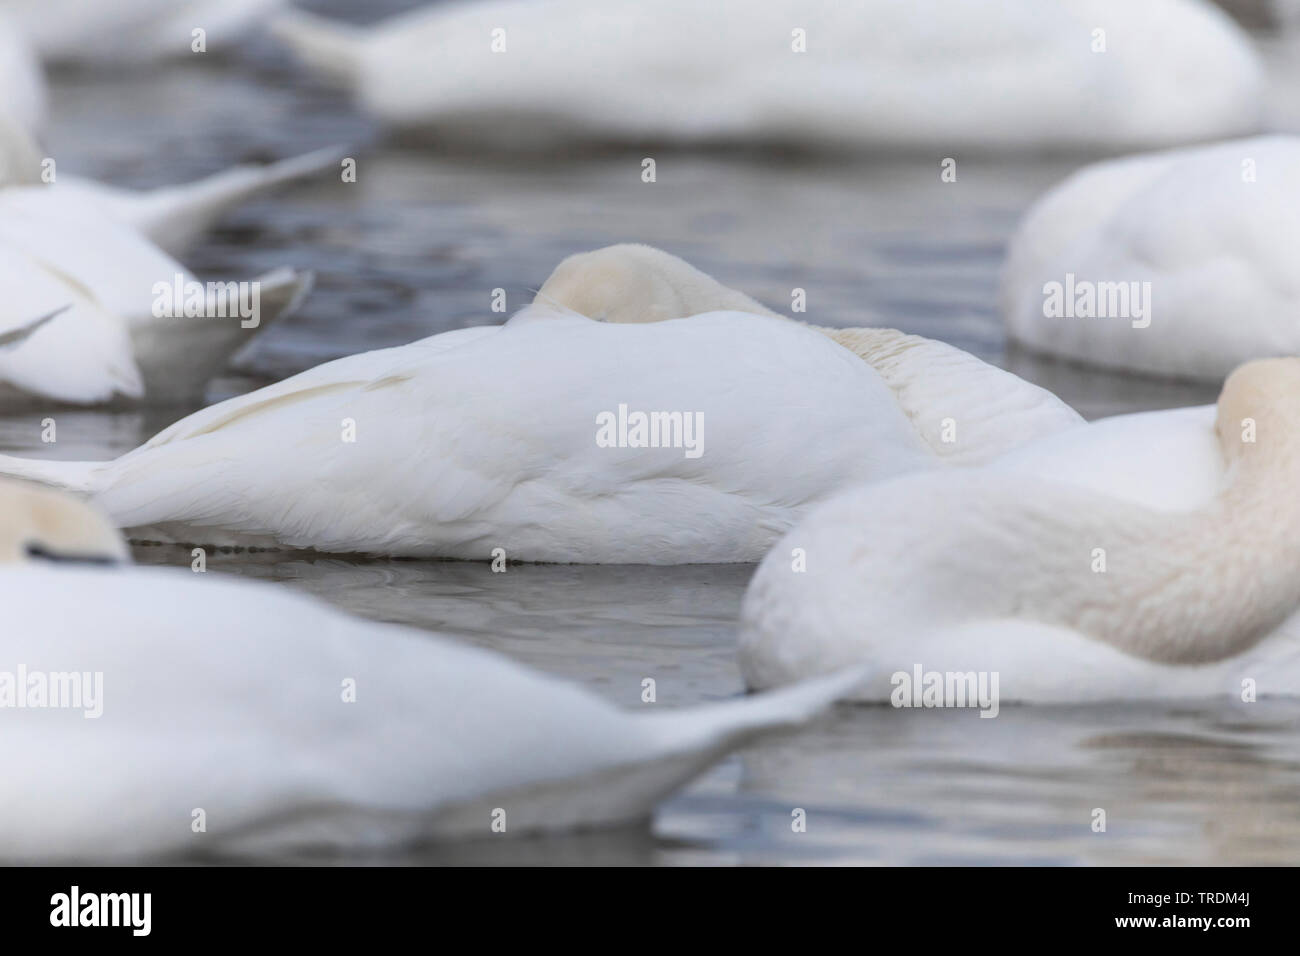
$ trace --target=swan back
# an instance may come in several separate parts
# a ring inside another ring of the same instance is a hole
[[[1083,422],[1079,415],[1049,392],[944,343],[890,329],[870,328],[838,329],[808,325],[866,361],[891,389],[902,411],[933,453],[952,464],[971,464],[989,461],[1008,450]],[[751,298],[730,288],[676,256],[650,246],[621,244],[571,256],[560,264],[539,291],[537,300],[599,320],[627,323],[656,322],[723,310],[783,318]]]

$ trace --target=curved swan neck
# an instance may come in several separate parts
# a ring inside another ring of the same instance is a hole
[[[1097,605],[1097,593],[1076,598],[1072,615],[1084,629],[1131,653],[1168,663],[1193,664],[1222,659],[1243,652],[1280,626],[1300,605],[1300,502],[1294,491],[1300,477],[1300,358],[1250,362],[1230,376],[1220,397],[1216,427],[1221,451],[1228,466],[1226,486],[1208,506],[1192,513],[1154,515],[1149,512],[1107,514],[1109,529],[1100,531],[1130,543],[1122,568],[1112,568],[1107,607]]]

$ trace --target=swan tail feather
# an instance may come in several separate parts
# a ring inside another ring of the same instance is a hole
[[[239,165],[192,183],[159,189],[123,200],[123,216],[169,253],[179,254],[232,209],[280,187],[335,167],[348,152],[342,147],[328,147],[316,151],[263,165]]]
[[[742,699],[648,716],[642,719],[656,722],[662,744],[668,751],[726,751],[742,745],[746,740],[770,732],[800,725],[853,692],[867,677],[865,668],[851,668],[800,682],[792,686],[752,695]]]
[[[441,810],[434,828],[439,835],[452,836],[481,833],[497,807],[508,810],[510,832],[521,833],[628,826],[649,819],[662,800],[697,777],[729,752],[763,734],[800,725],[852,692],[867,674],[864,669],[853,669],[738,700],[631,718],[640,726],[652,725],[651,746],[644,752],[632,751],[627,761],[579,776],[540,782],[507,792],[496,793]]]
[[[0,476],[25,480],[76,493],[89,494],[94,490],[96,474],[107,462],[42,460],[28,459],[0,455]]]

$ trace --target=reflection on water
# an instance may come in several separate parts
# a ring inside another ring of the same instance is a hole
[[[282,264],[314,269],[319,285],[301,313],[257,339],[212,397],[233,394],[332,357],[496,319],[487,308],[493,287],[504,287],[517,308],[565,254],[629,239],[661,245],[778,309],[788,308],[792,288],[807,289],[810,321],[830,325],[886,324],[951,341],[1061,394],[1088,416],[1214,400],[1216,388],[1127,379],[1007,351],[993,304],[1003,243],[1030,200],[1073,168],[1071,162],[960,162],[957,183],[940,183],[938,161],[659,154],[657,184],[640,182],[640,155],[475,158],[438,148],[386,144],[332,92],[300,79],[267,48],[246,64],[188,63],[115,79],[73,74],[55,81],[52,144],[60,168],[136,185],[179,181],[229,164],[346,142],[360,159],[356,185],[322,182],[242,209],[186,261],[201,277],[248,277]],[[433,848],[399,857],[330,859],[320,862],[755,863],[761,862],[968,863],[1287,863],[1300,856],[1300,701],[1155,708],[1004,708],[995,721],[960,712],[841,708],[810,729],[759,745],[725,762],[663,807],[651,832],[626,832]],[[441,631],[583,683],[624,707],[639,708],[642,678],[655,677],[660,707],[715,700],[742,690],[734,659],[734,622],[751,566],[627,567],[515,566],[495,575],[486,564],[342,559],[328,556],[214,553],[208,571],[263,579],[312,594],[367,617]],[[41,409],[0,417],[0,452],[64,458],[105,458],[124,452],[188,410],[167,408],[112,412]],[[188,550],[137,548],[139,561],[189,569]],[[1295,73],[1293,48],[1274,43],[1269,57],[1284,76]],[[49,413],[58,419],[58,445],[42,445],[40,421]],[[791,832],[791,810],[807,810],[807,833]],[[1107,832],[1092,832],[1093,809],[1106,810]]]

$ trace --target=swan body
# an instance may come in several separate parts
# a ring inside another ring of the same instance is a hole
[[[1300,250],[1300,228],[1292,211],[1300,202],[1300,137],[1267,136],[1111,160],[1084,168],[1045,195],[1027,212],[1011,242],[1001,282],[1001,307],[1009,336],[1034,350],[1080,362],[1154,375],[1217,381],[1245,360],[1281,354],[1300,354],[1300,334],[1293,319],[1300,296],[1300,272],[1294,265]],[[1068,273],[1077,289],[1085,283],[1150,283],[1150,314],[1135,324],[1124,317],[1098,317],[1098,309],[1079,317],[1044,314],[1048,283],[1064,288]]]
[[[310,275],[283,269],[259,277],[260,315],[253,319],[219,315],[218,300],[210,295],[209,318],[157,315],[158,283],[184,287],[198,280],[152,241],[180,250],[229,207],[276,185],[320,168],[328,154],[313,154],[266,167],[240,167],[190,185],[137,194],[73,178],[52,186],[16,186],[0,189],[0,283],[9,304],[0,324],[0,335],[54,309],[67,308],[17,347],[0,351],[0,399],[10,403],[47,399],[74,404],[98,404],[116,400],[183,401],[201,397],[205,385],[250,338],[296,307],[310,286]]]
[[[502,656],[411,629],[359,620],[275,587],[172,570],[94,566],[93,561],[127,561],[121,538],[88,506],[53,491],[0,482],[0,598],[6,605],[0,669],[0,696],[6,728],[0,751],[10,770],[0,781],[0,861],[127,861],[190,854],[266,855],[295,850],[380,850],[431,839],[498,835],[492,824],[504,821],[506,834],[630,824],[649,818],[656,803],[731,750],[767,730],[803,723],[846,691],[857,676],[850,673],[761,698],[634,716],[586,691],[515,664]],[[78,674],[80,694],[61,708],[17,706],[33,675]],[[192,830],[196,807],[204,810],[205,833]]]
[[[751,688],[778,685],[853,660],[873,671],[859,699],[888,702],[896,672],[996,672],[1003,700],[1057,702],[1240,695],[1247,679],[1266,694],[1300,694],[1299,511],[1289,492],[1300,472],[1300,446],[1293,425],[1300,408],[1300,359],[1253,362],[1232,374],[1216,409],[1186,409],[1110,419],[1029,446],[990,466],[901,478],[848,492],[815,510],[774,548],[749,585],[742,614],[741,667]],[[791,549],[804,548],[807,571],[792,570]]]
[[[34,45],[42,59],[54,64],[129,64],[195,55],[192,46],[192,31],[197,28],[205,29],[207,51],[226,50],[253,28],[285,5],[285,0],[115,0],[111,3],[86,3],[81,0],[0,0],[0,13],[6,14]]]
[[[1082,423],[1080,415],[1053,394],[948,344],[886,328],[836,328],[808,325],[867,362],[890,388],[900,408],[935,457],[949,465],[990,462],[1007,451]],[[723,310],[778,317],[777,313],[664,250],[640,244],[619,244],[573,255],[562,261],[538,291],[537,302],[556,304],[601,321],[621,323],[654,322]]]
[[[843,485],[930,466],[934,460],[875,371],[824,337],[786,320],[723,312],[652,324],[606,324],[533,304],[503,326],[459,330],[397,348],[350,356],[189,416],[115,462],[82,463],[0,460],[0,471],[72,488],[89,496],[120,525],[157,539],[483,559],[499,547],[515,560],[605,563],[704,563],[754,560],[813,503]],[[628,438],[601,444],[601,416],[617,414],[621,405],[630,411],[678,413],[700,423],[697,453],[684,441],[643,448]]]
[[[448,4],[409,12],[367,29],[335,24],[293,10],[272,26],[309,66],[349,87],[364,108],[395,127],[472,128],[474,140],[522,144],[576,138],[704,143],[773,140],[825,146],[967,149],[1115,149],[1182,142],[1254,131],[1261,119],[1262,70],[1248,39],[1220,10],[1198,0],[1147,0],[1139,4],[1107,0],[977,0],[973,2],[858,0],[811,6],[792,0],[722,0],[710,3],[565,0],[544,4],[515,0]]]

